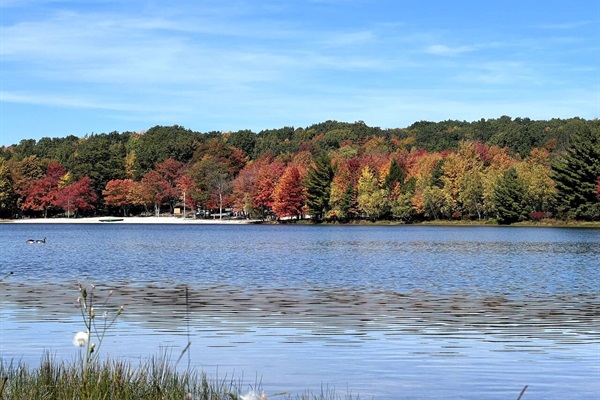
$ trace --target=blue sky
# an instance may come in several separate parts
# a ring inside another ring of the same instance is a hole
[[[452,119],[471,121],[505,115],[538,119],[600,116],[600,2],[596,0],[453,0],[179,0],[165,1],[115,0],[0,0],[0,145],[17,144],[20,140],[117,131],[142,131],[156,125],[180,125],[200,132],[248,129],[256,131],[286,126],[303,127],[330,119],[349,122],[361,120],[374,127],[405,127],[418,120],[438,121]]]

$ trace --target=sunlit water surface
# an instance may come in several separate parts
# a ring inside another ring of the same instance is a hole
[[[473,227],[418,227],[151,225],[48,225],[0,224],[0,274],[15,272],[0,285],[0,355],[3,360],[20,360],[35,367],[46,350],[60,359],[75,360],[79,351],[70,343],[74,333],[83,328],[77,304],[77,281],[96,284],[96,297],[103,298],[113,289],[107,310],[112,313],[122,302],[126,308],[103,342],[102,355],[136,362],[167,352],[176,360],[189,341],[193,344],[178,366],[198,368],[215,377],[234,376],[253,386],[258,379],[267,393],[320,391],[322,387],[334,388],[342,396],[349,393],[375,399],[516,398],[524,385],[528,385],[526,398],[600,399],[600,230],[580,229]],[[26,245],[26,239],[48,237],[47,244]]]

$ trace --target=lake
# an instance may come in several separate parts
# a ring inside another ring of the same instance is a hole
[[[529,386],[522,400],[549,398],[592,399],[600,396],[600,229],[497,227],[228,225],[71,224],[0,224],[0,274],[15,272],[0,285],[0,354],[3,360],[20,360],[35,367],[46,350],[60,359],[74,360],[79,352],[71,343],[74,333],[84,328],[77,306],[78,282],[97,285],[95,295],[102,299],[114,290],[107,306],[112,313],[122,302],[126,309],[107,334],[100,354],[135,362],[167,352],[177,359],[190,340],[191,348],[182,361],[213,376],[242,378],[249,386],[261,381],[266,393],[320,391],[323,386],[333,389],[342,397],[348,392],[366,399],[516,399],[524,386]],[[47,244],[26,244],[26,239],[47,237]]]

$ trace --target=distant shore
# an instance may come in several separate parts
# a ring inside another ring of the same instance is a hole
[[[194,219],[171,216],[132,217],[104,216],[102,217],[74,218],[35,218],[13,219],[0,219],[0,223],[33,224],[183,224],[187,225],[202,224],[223,224],[230,225],[253,224],[276,224],[280,223],[293,224],[316,224],[308,219],[297,221],[285,221],[281,222],[252,219]],[[381,226],[397,225],[412,226],[501,226],[494,222],[486,221],[445,221],[437,220],[410,224],[394,221],[357,221],[348,223],[330,222],[321,223],[322,225]],[[600,228],[600,222],[578,221],[565,221],[552,219],[550,220],[521,222],[505,226],[520,227],[539,227],[592,228],[596,229]]]
[[[108,216],[104,217],[76,218],[36,218],[14,219],[8,219],[0,220],[0,223],[33,224],[187,224],[248,224],[259,223],[259,220],[241,219],[185,219],[177,217],[168,216],[162,217],[127,217]]]

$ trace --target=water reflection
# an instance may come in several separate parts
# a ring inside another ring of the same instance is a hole
[[[268,288],[247,288],[225,285],[201,287],[165,284],[116,284],[110,287],[96,287],[98,298],[106,297],[109,290],[113,290],[108,306],[115,310],[121,303],[126,305],[126,320],[143,328],[185,334],[188,325],[195,329],[211,329],[224,336],[232,336],[250,329],[297,329],[293,341],[316,340],[338,343],[340,336],[355,343],[383,335],[398,335],[404,333],[443,336],[458,339],[472,335],[484,335],[484,340],[498,343],[505,340],[509,348],[515,340],[540,339],[556,345],[568,343],[599,343],[600,335],[597,328],[600,321],[599,296],[591,294],[568,294],[540,297],[516,297],[512,294],[487,296],[475,296],[463,293],[439,294],[417,291],[402,293],[368,290]],[[78,316],[76,282],[57,284],[50,286],[6,282],[0,295],[5,313],[9,311],[11,317],[26,322],[68,319]],[[545,351],[532,345],[530,351]],[[284,333],[281,337],[289,340]]]

